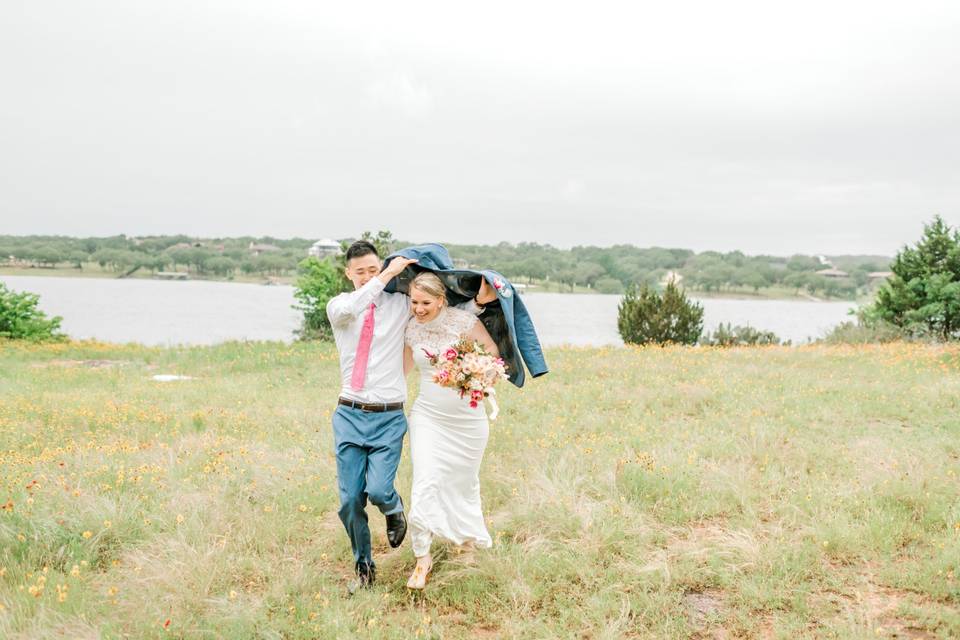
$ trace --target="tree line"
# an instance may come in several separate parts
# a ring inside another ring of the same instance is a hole
[[[687,290],[714,293],[761,290],[777,287],[800,293],[852,299],[871,285],[871,273],[887,271],[891,259],[880,256],[832,256],[825,262],[818,257],[798,254],[791,256],[749,256],[740,251],[722,252],[667,248],[641,248],[626,244],[609,247],[580,246],[562,250],[547,244],[503,242],[495,245],[447,245],[452,257],[471,267],[494,268],[516,282],[551,285],[562,290],[587,290],[620,295],[631,286],[645,283],[655,288],[668,279],[679,279]],[[200,277],[230,278],[237,274],[268,276],[295,276],[313,240],[301,238],[250,237],[199,239],[183,235],[139,237],[119,236],[76,238],[57,236],[0,236],[0,262],[41,267],[81,268],[93,264],[120,274],[141,269],[150,271],[183,270]],[[832,266],[848,275],[831,277],[816,273]],[[411,244],[391,239],[392,248]]]
[[[844,323],[824,339],[828,342],[864,343],[898,340],[927,340],[946,341],[960,339],[960,233],[937,215],[924,229],[922,238],[912,246],[904,246],[893,260],[890,274],[876,292],[873,303],[861,308],[855,322]],[[661,293],[645,282],[631,283],[618,309],[618,329],[626,343],[642,344],[697,343],[724,346],[780,343],[776,335],[746,326],[721,326],[711,335],[702,335],[703,307],[688,298],[672,278]],[[321,259],[310,257],[299,260],[295,296],[305,317],[299,336],[304,339],[329,339],[330,331],[325,311],[327,300],[349,287],[343,272],[343,255]],[[28,292],[18,293],[0,283],[0,339],[57,340],[66,338],[59,330],[60,317],[48,318],[39,308],[37,296]],[[368,232],[362,237],[375,243],[382,256],[399,246],[388,231],[382,231],[375,236]],[[785,261],[787,271],[802,273],[803,256],[795,256]],[[111,249],[123,251],[123,246],[105,247],[85,245],[95,252]],[[860,266],[857,257],[848,257],[840,264]],[[0,238],[0,247],[11,248],[1,242],[23,239],[7,236]],[[248,251],[263,249],[251,240],[247,245]],[[155,245],[165,251],[181,243],[165,244]],[[496,247],[503,252],[510,249],[512,245],[501,244]],[[61,240],[68,244],[83,241],[67,238]],[[692,253],[687,259],[699,257]]]
[[[249,275],[282,275],[295,273],[299,262],[312,244],[312,240],[297,238],[287,240],[268,237],[250,237],[199,239],[183,235],[169,236],[134,237],[120,235],[107,237],[73,238],[61,236],[0,236],[0,262],[51,268],[66,267],[81,269],[88,265],[97,264],[103,269],[121,273],[142,269],[154,272],[169,270],[183,270],[201,277],[210,276],[229,278],[238,272]]]
[[[912,246],[904,246],[892,262],[890,274],[876,290],[873,301],[858,310],[855,321],[846,322],[833,329],[823,340],[828,343],[878,343],[896,341],[951,341],[960,339],[960,229],[953,228],[938,215],[924,227],[922,238]],[[683,290],[672,281],[667,283],[662,293],[643,283],[629,288],[618,308],[618,330],[626,344],[704,344],[716,346],[771,345],[781,343],[776,335],[747,326],[721,326],[711,334],[703,335],[703,306],[688,298]]]
[[[517,281],[540,282],[551,281],[569,288],[586,287],[601,293],[621,294],[632,286],[646,284],[656,288],[669,279],[681,280],[685,289],[710,293],[743,290],[758,292],[771,287],[781,287],[799,293],[804,292],[835,297],[853,298],[871,283],[871,273],[884,272],[889,266],[891,258],[880,256],[835,256],[824,259],[800,254],[787,257],[766,255],[748,256],[741,251],[723,252],[709,251],[698,253],[687,249],[641,248],[630,245],[619,245],[603,248],[586,246],[563,250],[535,243],[501,244],[492,246],[470,245],[451,245],[450,254],[471,264],[492,265],[508,277]],[[845,272],[846,276],[832,277],[816,273],[832,267]]]

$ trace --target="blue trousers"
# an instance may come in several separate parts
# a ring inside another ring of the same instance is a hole
[[[365,508],[368,499],[385,515],[401,512],[404,506],[394,487],[395,476],[401,455],[403,438],[407,430],[407,420],[402,410],[383,412],[367,412],[339,404],[332,418],[333,425],[340,503],[339,516],[350,538],[355,561],[373,564],[369,526]]]

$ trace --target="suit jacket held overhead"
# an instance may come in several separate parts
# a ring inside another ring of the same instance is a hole
[[[384,268],[395,257],[400,256],[410,259],[417,259],[418,263],[409,267],[387,284],[385,291],[408,293],[410,281],[421,271],[431,271],[441,278],[447,289],[448,303],[455,305],[473,298],[480,291],[481,279],[485,279],[496,292],[497,300],[485,306],[485,310],[479,317],[495,342],[506,364],[510,381],[521,388],[525,378],[523,363],[534,378],[546,374],[548,370],[536,332],[526,307],[509,281],[496,271],[488,270],[455,269],[448,252],[442,245],[431,243],[404,248],[388,256],[384,263]]]

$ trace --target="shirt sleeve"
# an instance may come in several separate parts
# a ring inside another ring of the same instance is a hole
[[[384,289],[385,285],[379,278],[374,277],[362,287],[352,292],[340,294],[329,301],[327,305],[327,316],[333,326],[342,326],[361,315]]]

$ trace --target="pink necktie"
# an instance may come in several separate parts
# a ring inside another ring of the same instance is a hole
[[[361,390],[364,384],[369,353],[374,331],[374,312],[375,304],[371,303],[365,316],[357,349],[351,380],[351,386],[352,390],[357,391]]]

